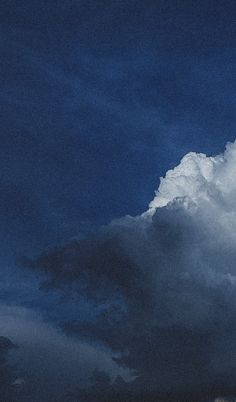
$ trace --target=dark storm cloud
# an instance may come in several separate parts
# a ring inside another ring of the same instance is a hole
[[[63,401],[64,395],[77,387],[83,387],[88,384],[88,380],[94,370],[105,370],[111,377],[122,375],[125,379],[129,378],[129,372],[119,367],[117,363],[113,361],[110,351],[91,345],[87,342],[69,338],[51,322],[45,321],[40,314],[31,309],[15,306],[8,306],[0,303],[0,318],[2,333],[5,337],[0,339],[1,355],[0,365],[2,389],[7,392],[12,391],[14,398],[4,400],[0,398],[1,402],[15,402],[15,399],[20,402],[26,402],[30,401],[39,402]],[[6,335],[16,343],[18,347],[13,350],[9,357],[9,365],[6,359],[6,352],[14,345],[9,341],[7,341]]]
[[[95,307],[96,320],[70,321],[65,324],[65,331],[69,334],[109,347],[116,354],[115,361],[131,370],[136,378],[124,386],[124,391],[111,385],[102,393],[101,400],[108,400],[112,391],[127,395],[133,400],[153,400],[157,398],[165,400],[203,400],[221,395],[229,395],[235,391],[235,373],[236,327],[234,318],[236,305],[235,290],[235,225],[236,187],[233,179],[236,168],[236,144],[230,144],[223,155],[209,158],[202,154],[191,153],[185,156],[178,167],[166,174],[147,213],[135,218],[126,217],[103,228],[94,236],[45,253],[36,261],[27,261],[30,269],[40,269],[48,274],[48,281],[42,285],[48,289],[56,288],[66,293],[72,289],[85,296]],[[93,389],[88,391],[87,400],[93,400],[89,392],[95,393]]]
[[[17,376],[15,368],[8,362],[8,358],[9,352],[15,349],[16,347],[11,340],[6,337],[0,336],[0,402],[14,402],[18,400],[17,380]]]

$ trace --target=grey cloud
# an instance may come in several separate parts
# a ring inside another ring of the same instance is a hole
[[[117,363],[131,370],[135,378],[125,385],[125,391],[111,385],[100,399],[109,400],[112,391],[118,393],[117,400],[130,400],[150,401],[154,400],[183,401],[205,400],[222,395],[229,396],[235,393],[236,369],[236,326],[235,322],[236,302],[235,290],[236,282],[236,212],[236,186],[234,178],[236,171],[236,144],[229,144],[224,154],[214,157],[191,153],[185,156],[178,167],[168,172],[161,184],[147,212],[134,218],[128,216],[113,222],[91,237],[50,251],[42,255],[35,261],[24,261],[30,268],[42,270],[48,274],[48,280],[43,286],[49,288],[56,288],[66,293],[76,289],[79,295],[84,294],[95,308],[96,320],[70,321],[63,326],[68,334],[111,348]],[[88,401],[92,400],[93,388],[86,394]]]
[[[16,349],[16,345],[14,345],[12,341],[8,338],[0,335],[0,402],[14,402],[18,401],[18,397],[19,397],[18,393],[17,384],[17,374],[14,366],[9,363],[9,353]]]
[[[88,379],[95,368],[104,370],[109,373],[112,377],[119,375],[129,378],[128,370],[122,369],[112,360],[111,353],[107,350],[96,347],[85,342],[69,338],[52,324],[47,322],[34,311],[21,307],[14,306],[0,305],[0,319],[2,332],[5,337],[6,333],[18,346],[9,357],[9,366],[5,365],[6,352],[12,348],[13,344],[6,338],[0,338],[0,372],[3,371],[4,375],[0,381],[0,390],[3,383],[4,390],[8,384],[19,393],[19,402],[40,402],[63,401],[65,394],[77,387],[83,387],[88,383]],[[3,402],[15,402],[15,399],[4,399]],[[10,371],[10,367],[14,367],[16,371]]]

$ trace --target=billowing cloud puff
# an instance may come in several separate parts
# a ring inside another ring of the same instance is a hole
[[[101,400],[111,400],[111,393],[113,388],[119,401],[128,399],[121,395],[129,395],[129,400],[143,401],[155,400],[192,401],[236,394],[236,199],[236,144],[228,144],[224,154],[214,157],[193,153],[187,154],[176,168],[167,172],[166,177],[162,178],[154,199],[145,213],[136,217],[127,216],[111,223],[89,238],[50,251],[40,256],[37,261],[27,262],[32,269],[40,269],[48,273],[47,288],[57,288],[64,292],[76,292],[90,300],[96,319],[68,321],[64,326],[66,333],[108,348],[116,354],[116,362],[132,371],[133,380],[123,386],[107,386],[107,396],[103,389]],[[97,389],[93,387],[82,400],[99,400]],[[93,392],[97,399],[92,399]]]

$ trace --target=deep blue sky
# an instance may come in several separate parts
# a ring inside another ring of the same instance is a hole
[[[160,176],[176,164],[185,153],[192,150],[215,154],[222,150],[226,141],[235,139],[235,65],[236,61],[235,42],[235,1],[229,1],[92,1],[66,0],[62,1],[2,0],[0,5],[1,37],[1,110],[0,187],[1,240],[9,254],[36,250],[80,236],[115,218],[129,213],[135,215],[144,210],[152,198]]]

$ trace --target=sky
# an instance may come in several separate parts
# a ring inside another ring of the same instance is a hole
[[[0,372],[7,372],[0,383],[3,402],[92,402],[95,395],[103,401],[164,401],[212,402],[216,398],[236,398],[235,382],[236,354],[234,313],[236,308],[235,289],[236,283],[235,260],[236,191],[234,181],[236,170],[235,126],[236,6],[234,1],[150,0],[53,0],[2,0],[0,5],[1,101],[0,194]]]

